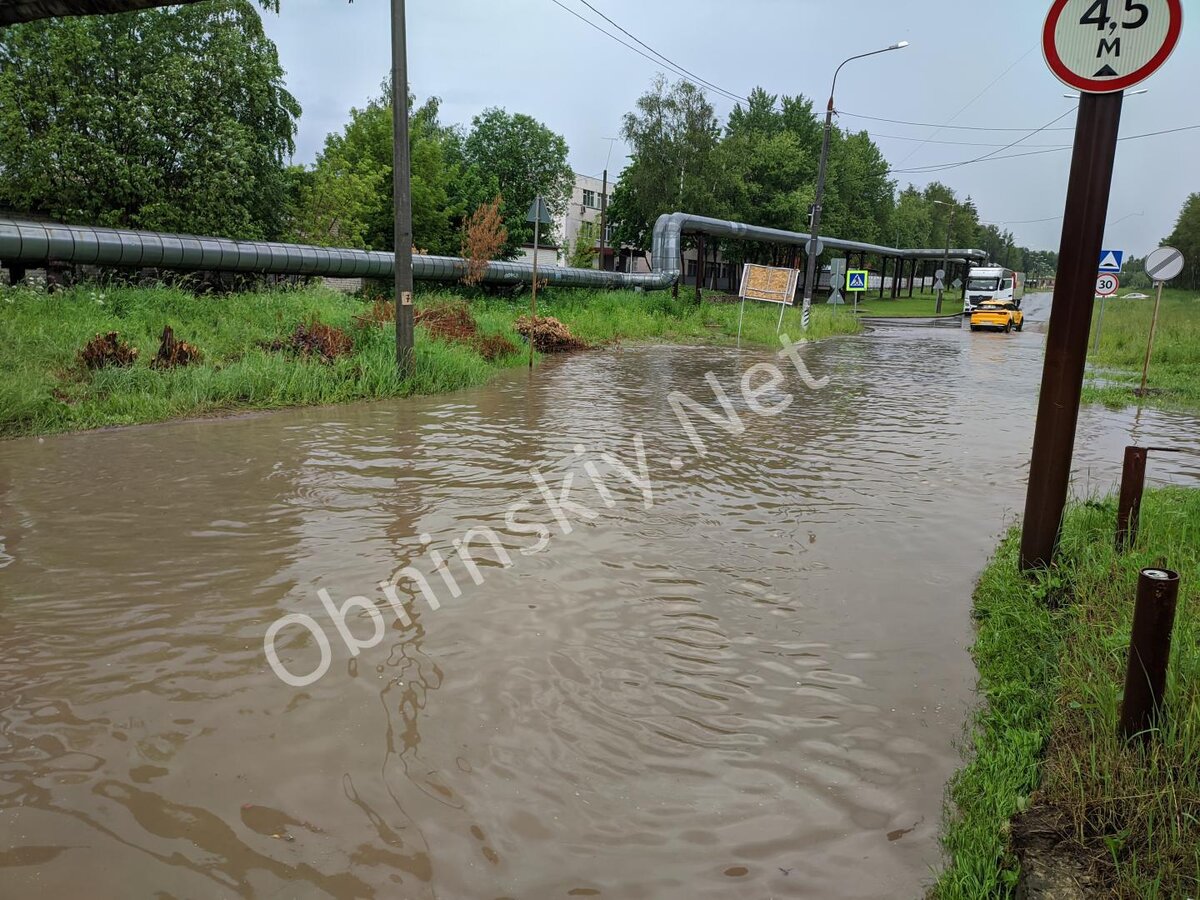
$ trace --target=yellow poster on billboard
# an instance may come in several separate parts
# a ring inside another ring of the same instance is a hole
[[[752,264],[745,264],[740,293],[741,298],[775,303],[790,304],[794,302],[799,278],[799,271],[794,269],[771,267]]]

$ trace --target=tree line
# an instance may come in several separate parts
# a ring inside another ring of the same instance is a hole
[[[345,127],[328,137],[313,166],[290,164],[301,108],[286,87],[278,55],[251,0],[209,0],[205,3],[107,16],[53,19],[0,28],[0,210],[93,224],[384,250],[393,248],[391,84],[384,83],[378,96],[351,110]],[[685,211],[795,231],[807,231],[824,126],[810,99],[755,90],[721,122],[703,92],[688,82],[670,84],[660,75],[624,119],[622,132],[632,151],[611,198],[609,217],[621,242],[648,250],[653,223],[662,212]],[[464,225],[482,206],[497,202],[506,235],[498,255],[510,258],[533,237],[525,213],[539,192],[557,215],[565,209],[574,184],[566,139],[530,116],[497,108],[484,110],[466,126],[441,122],[438,98],[410,99],[410,144],[414,238],[418,251],[450,255],[461,253]],[[969,246],[986,250],[996,261],[1037,276],[1053,274],[1057,254],[1017,246],[1011,232],[982,222],[974,202],[939,183],[898,189],[885,158],[868,133],[834,127],[821,230],[840,237],[901,247]],[[779,248],[729,245],[726,257],[781,260]],[[597,231],[592,228],[567,257],[577,264],[589,264]]]
[[[610,212],[619,240],[647,249],[655,219],[664,212],[683,211],[797,232],[808,232],[823,138],[823,125],[811,100],[802,96],[777,96],[759,87],[731,111],[723,127],[704,93],[687,81],[670,84],[660,76],[624,120],[622,134],[633,152],[614,192]],[[903,248],[971,247],[985,250],[998,263],[1045,277],[1055,272],[1058,254],[1018,246],[1011,232],[982,221],[971,197],[959,198],[950,187],[935,181],[922,189],[910,185],[898,191],[884,155],[866,132],[854,132],[835,126],[831,135],[821,232],[843,238]],[[782,262],[780,248],[730,242],[722,246],[727,258]]]

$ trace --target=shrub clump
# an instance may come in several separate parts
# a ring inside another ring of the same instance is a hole
[[[462,301],[449,301],[418,309],[414,315],[415,323],[424,327],[432,337],[450,341],[469,343],[478,335],[478,327],[466,303]]]
[[[79,351],[80,360],[88,370],[96,370],[108,367],[121,368],[132,367],[139,354],[139,350],[121,339],[118,332],[110,332],[104,335],[98,334]]]
[[[527,340],[531,340],[538,351],[544,353],[557,353],[588,349],[588,343],[582,339],[573,335],[565,324],[553,317],[536,317],[522,316],[516,320],[515,326],[518,333]]]
[[[160,342],[159,349],[150,364],[151,368],[164,370],[191,365],[201,361],[203,354],[195,345],[175,339],[172,327],[168,325],[164,327]]]
[[[395,323],[395,305],[393,301],[382,299],[376,299],[370,308],[365,312],[354,317],[356,325],[361,328],[382,327]]]
[[[331,362],[339,357],[350,353],[353,348],[353,340],[347,332],[340,328],[322,323],[314,315],[311,320],[299,323],[287,340],[277,340],[268,345],[268,349],[276,352],[289,351],[304,357],[315,355],[320,356],[325,362]]]

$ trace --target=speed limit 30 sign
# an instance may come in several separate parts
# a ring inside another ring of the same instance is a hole
[[[1096,296],[1103,297],[1109,297],[1115,295],[1119,289],[1120,285],[1120,281],[1116,276],[1109,274],[1102,274],[1098,276],[1096,283]]]
[[[1085,93],[1111,93],[1125,90],[1141,82],[1163,65],[1178,43],[1182,26],[1182,0],[1055,0],[1044,26],[1043,47],[1047,63],[1056,76],[1068,86]]]

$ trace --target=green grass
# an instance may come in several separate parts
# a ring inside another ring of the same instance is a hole
[[[432,340],[418,327],[415,374],[400,378],[394,362],[394,327],[355,328],[352,318],[369,307],[364,301],[319,288],[199,297],[171,288],[131,288],[96,285],[48,294],[24,288],[0,288],[0,437],[159,421],[172,418],[444,392],[484,383],[499,370],[524,363],[525,351],[489,363],[469,347]],[[663,293],[557,291],[543,292],[538,313],[558,317],[585,339],[601,344],[619,340],[732,343],[737,330],[737,307],[676,300]],[[331,363],[268,351],[260,345],[288,336],[298,323],[313,316],[353,333],[354,352]],[[77,359],[78,350],[96,334],[115,330],[142,352],[134,367],[88,372]],[[483,333],[505,333],[520,343],[511,323],[528,309],[528,296],[514,300],[477,297],[469,302]],[[171,324],[178,338],[196,344],[204,354],[202,365],[163,372],[148,367],[164,325]],[[743,342],[749,345],[776,345],[777,306],[747,305]],[[850,316],[817,310],[808,337],[814,339],[858,330]],[[453,291],[418,294],[418,306],[456,297]],[[798,311],[787,310],[784,329],[799,339]]]
[[[881,300],[876,292],[870,292],[859,302],[860,311],[865,315],[892,317],[923,317],[936,315],[936,294],[915,292],[911,299],[905,290],[901,299],[893,300],[888,296]],[[950,290],[944,296],[941,315],[953,315],[962,313],[963,303],[961,292]]]
[[[1149,374],[1150,395],[1143,399],[1133,394],[1140,384],[1154,304],[1153,300],[1109,300],[1106,304],[1099,350],[1090,356],[1092,367],[1083,400],[1118,408],[1139,403],[1168,408],[1200,409],[1200,295],[1190,292],[1167,290],[1164,297]],[[1099,322],[1100,305],[1098,300],[1093,316],[1092,345]]]
[[[1010,532],[979,581],[973,610],[979,627],[973,649],[983,703],[972,718],[970,760],[951,782],[943,841],[949,862],[930,895],[941,899],[1011,897],[1019,875],[1009,839],[1012,816],[1025,810],[1060,823],[1070,857],[1085,861],[1102,888],[1096,896],[1179,898],[1200,896],[1200,528],[1200,490],[1164,489],[1146,494],[1138,545],[1123,555],[1114,551],[1115,503],[1090,503],[1070,509],[1065,521],[1061,561],[1054,571],[1032,581],[1017,573],[1019,534]],[[1168,689],[1166,723],[1150,750],[1123,743],[1116,734],[1138,571],[1153,564],[1179,570],[1182,578]]]

